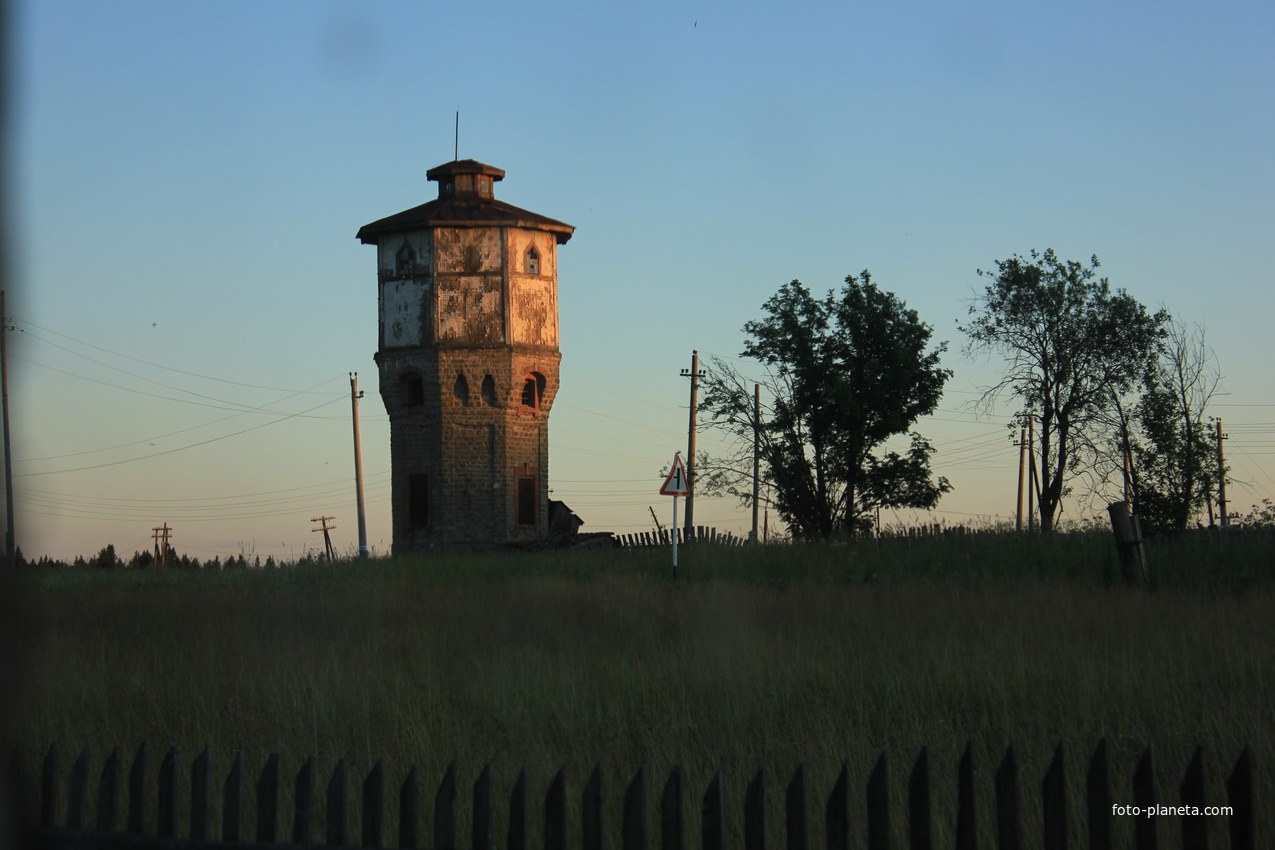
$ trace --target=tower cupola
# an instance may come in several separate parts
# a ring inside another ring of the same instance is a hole
[[[502,180],[505,174],[504,170],[471,159],[454,161],[428,170],[426,175],[428,180],[439,182],[439,199],[453,198],[460,199],[470,198],[487,199],[494,198],[493,182]]]

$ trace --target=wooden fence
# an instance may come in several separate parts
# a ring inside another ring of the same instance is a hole
[[[94,822],[89,822],[90,753],[82,750],[63,783],[56,743],[44,757],[38,821],[47,848],[195,848],[312,845],[320,840],[314,827],[320,820],[316,759],[306,760],[294,782],[292,829],[281,833],[280,758],[270,755],[255,785],[256,817],[251,831],[245,819],[246,770],[242,751],[236,755],[221,787],[220,820],[216,816],[213,754],[208,747],[192,761],[189,784],[182,781],[177,751],[171,748],[159,763],[155,837],[143,837],[148,821],[148,749],[142,743],[121,786],[121,756],[118,748],[106,759],[98,781]],[[1063,747],[1060,743],[1039,787],[1044,829],[1039,844],[1022,835],[1020,783],[1013,745],[1007,749],[994,776],[995,841],[984,835],[982,847],[1016,850],[1026,847],[1061,850],[1067,846],[1067,798]],[[324,792],[322,841],[329,845],[380,848],[385,842],[385,771],[379,760],[361,784],[361,836],[353,835],[348,824],[352,800],[346,761],[336,763]],[[1115,817],[1108,744],[1104,737],[1089,762],[1085,800],[1089,850],[1112,850]],[[1252,757],[1246,746],[1226,780],[1227,828],[1231,850],[1256,850]],[[911,850],[933,849],[929,750],[923,747],[907,778],[907,833]],[[881,753],[865,785],[867,850],[888,850],[894,841],[888,804],[890,776],[888,752]],[[844,764],[822,810],[826,850],[851,850],[852,792],[848,766]],[[674,767],[659,794],[659,850],[685,850],[684,776],[681,767]],[[810,850],[817,839],[811,827],[805,769],[799,765],[784,791],[786,850]],[[647,850],[647,776],[643,767],[635,775],[622,796],[619,850]],[[968,744],[959,764],[955,840],[957,850],[979,848],[973,759]],[[702,850],[726,850],[727,820],[723,773],[720,769],[708,784],[700,803]],[[453,762],[435,793],[431,849],[457,850],[456,823],[457,779]],[[582,797],[582,850],[602,850],[607,846],[602,771],[598,765],[587,780]],[[560,769],[549,785],[543,807],[543,850],[568,850],[566,778]],[[420,774],[414,765],[398,789],[397,847],[421,847]],[[760,770],[747,786],[743,802],[743,850],[765,850],[767,780]],[[472,848],[493,850],[494,779],[488,764],[472,788]],[[507,850],[528,850],[529,813],[525,768],[513,784],[508,803]],[[1159,796],[1154,748],[1148,746],[1132,776],[1133,806],[1167,805]],[[1177,805],[1206,809],[1203,753],[1198,748],[1180,785]],[[1220,816],[1200,814],[1180,816],[1183,850],[1208,848],[1207,819]],[[1133,849],[1161,848],[1161,830],[1169,817],[1134,817]],[[189,787],[188,841],[179,838],[179,810]],[[128,797],[122,832],[119,817],[125,787]],[[19,755],[16,776],[23,776]]]
[[[639,548],[647,548],[659,546],[672,546],[672,529],[661,528],[653,531],[628,534],[617,534],[616,538],[622,547]],[[743,546],[747,541],[728,532],[720,532],[715,528],[697,526],[691,543],[703,543],[720,546]],[[688,540],[687,529],[678,528],[678,545],[684,545]]]

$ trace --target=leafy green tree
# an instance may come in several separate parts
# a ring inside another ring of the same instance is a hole
[[[824,539],[868,530],[877,507],[931,508],[951,486],[945,478],[932,479],[929,460],[935,449],[917,433],[911,433],[910,447],[902,452],[882,449],[888,439],[908,432],[917,418],[935,410],[950,372],[938,366],[945,342],[929,350],[932,329],[892,293],[881,291],[866,272],[847,277],[843,289],[819,299],[797,280],[785,285],[764,304],[765,318],[744,324],[747,339],[742,356],[764,363],[768,376],[763,384],[768,405],[755,422],[753,383],[719,358],[712,358],[703,383],[703,406],[712,424],[736,436],[741,450],[735,458],[709,465],[719,487],[749,500],[752,444],[756,425],[764,480],[773,488],[773,505],[795,536]]]
[[[1094,458],[1094,447],[1104,439],[1114,398],[1131,390],[1151,365],[1168,315],[1163,311],[1153,314],[1121,288],[1113,292],[1107,279],[1097,277],[1098,259],[1092,256],[1089,264],[1060,260],[1052,250],[996,261],[996,271],[977,271],[991,281],[969,310],[971,320],[959,329],[969,337],[966,354],[997,353],[1005,359],[1005,373],[999,382],[985,389],[981,403],[989,411],[1005,391],[1019,399],[1018,424],[1035,415],[1040,452],[1039,506],[1041,531],[1051,532],[1069,478]]]

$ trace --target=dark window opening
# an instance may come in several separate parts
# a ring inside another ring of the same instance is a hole
[[[396,275],[402,277],[410,276],[414,274],[416,257],[415,252],[411,247],[409,243],[405,240],[402,246],[396,254],[395,265]]]
[[[522,407],[537,411],[541,409],[545,385],[545,378],[543,374],[536,372],[531,372],[525,377],[521,398]]]
[[[468,405],[469,399],[469,390],[467,381],[464,375],[462,374],[457,377],[454,387],[454,395],[459,400],[462,405]]]
[[[403,406],[409,408],[422,407],[424,403],[424,390],[421,375],[414,373],[405,373],[400,377],[400,382]]]
[[[526,254],[525,268],[526,274],[540,274],[539,255],[535,248],[531,247]]]
[[[430,476],[425,473],[418,473],[409,475],[408,524],[410,529],[428,528],[430,522]]]
[[[497,406],[497,396],[493,377],[489,374],[485,376],[481,386],[481,397],[486,405],[493,407]]]
[[[534,471],[530,469],[528,465],[524,465],[518,469],[517,484],[517,525],[522,526],[533,526],[537,525],[538,505],[538,494],[537,477]]]

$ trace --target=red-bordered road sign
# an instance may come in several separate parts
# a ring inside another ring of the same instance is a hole
[[[669,474],[659,492],[661,495],[672,496],[687,496],[690,492],[689,483],[680,454],[675,454],[674,462]]]

